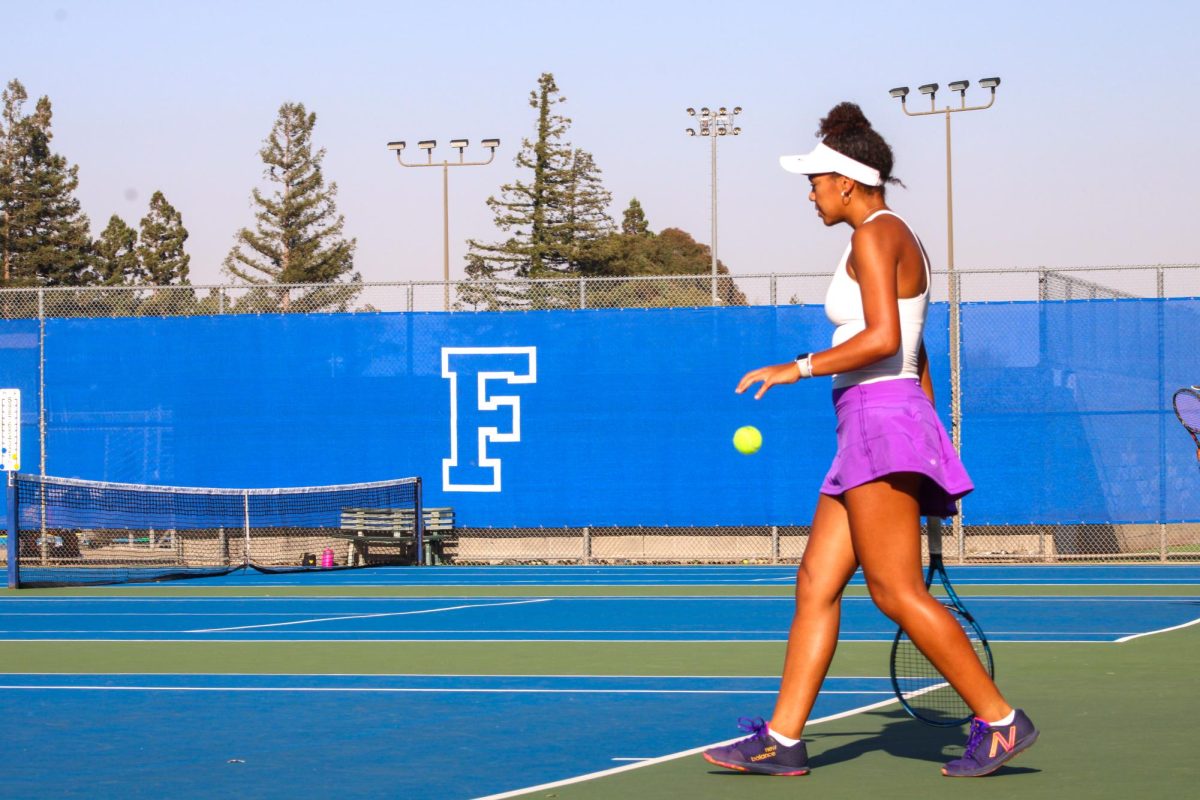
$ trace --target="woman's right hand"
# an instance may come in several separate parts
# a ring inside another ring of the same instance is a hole
[[[745,374],[741,379],[735,391],[739,394],[743,393],[755,383],[762,382],[762,385],[754,396],[755,401],[759,399],[773,386],[796,383],[800,378],[800,368],[794,361],[783,364],[771,365],[753,370]]]

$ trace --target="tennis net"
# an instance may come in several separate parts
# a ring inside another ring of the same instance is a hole
[[[25,587],[123,583],[219,575],[247,568],[271,573],[421,562],[423,535],[420,478],[406,478],[379,482],[296,488],[234,489],[121,484],[14,473],[9,473],[7,558],[9,587]]]

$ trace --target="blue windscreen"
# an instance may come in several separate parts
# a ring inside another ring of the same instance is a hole
[[[760,402],[732,391],[744,371],[827,346],[832,329],[819,306],[776,307],[468,313],[288,315],[46,320],[43,343],[37,321],[0,322],[0,385],[23,389],[23,470],[38,471],[42,452],[38,432],[39,348],[44,343],[45,471],[52,475],[121,482],[249,488],[362,482],[405,476],[424,478],[426,506],[453,506],[462,526],[717,525],[807,524],[835,445],[828,379],[775,388]],[[1167,522],[1200,519],[1200,477],[1190,442],[1169,411],[1172,389],[1200,381],[1200,300],[1123,300],[976,304],[963,306],[963,456],[978,489],[963,502],[968,524]],[[931,307],[926,339],[942,416],[949,423],[946,306]],[[732,449],[731,435],[741,425],[756,425],[764,434],[763,450],[749,458]]]
[[[289,486],[366,481],[416,474],[424,478],[426,506],[453,505],[460,525],[533,526],[805,523],[812,515],[817,485],[833,454],[833,421],[827,380],[775,390],[760,402],[733,393],[739,376],[752,367],[788,360],[800,349],[820,347],[830,334],[821,308],[789,308],[636,310],[508,313],[334,315],[136,319],[61,319],[48,322],[48,473],[124,482],[242,487]],[[750,423],[762,429],[767,443],[756,457],[741,456],[730,444],[734,429]]]
[[[1177,522],[1200,519],[1200,475],[1190,441],[1170,410],[1173,389],[1200,381],[1200,301],[1149,299],[964,305],[963,312],[963,454],[978,487],[964,505],[966,520],[976,524]]]

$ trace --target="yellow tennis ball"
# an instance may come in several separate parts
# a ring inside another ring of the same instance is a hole
[[[759,430],[752,426],[744,426],[737,429],[733,437],[733,443],[735,448],[741,453],[747,455],[752,454],[758,451],[762,444],[762,436]]]

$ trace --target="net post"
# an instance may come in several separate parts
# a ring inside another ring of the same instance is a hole
[[[431,559],[432,554],[427,554],[425,548],[424,533],[425,529],[423,511],[422,484],[421,477],[416,477],[414,484],[414,524],[416,544],[416,556],[415,561],[417,566],[425,565],[426,561]]]
[[[251,562],[251,538],[250,517],[249,504],[248,500],[249,496],[249,492],[243,492],[242,496],[243,500],[244,543],[243,563],[243,567],[248,566]]]
[[[7,556],[7,586],[11,589],[16,589],[20,587],[19,564],[19,531],[18,526],[19,514],[18,509],[17,472],[9,472],[7,476],[7,540],[6,544]]]

